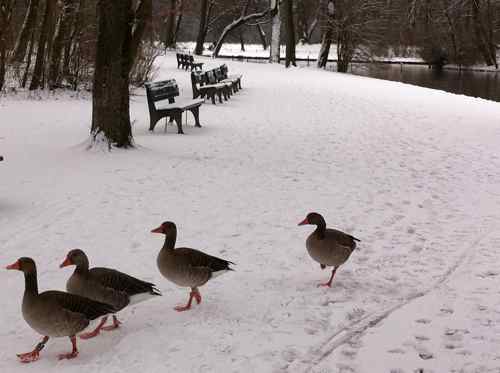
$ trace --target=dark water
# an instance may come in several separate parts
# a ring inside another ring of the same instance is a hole
[[[386,80],[401,82],[423,87],[441,90],[457,94],[461,94],[474,97],[478,97],[489,100],[500,102],[500,72],[470,71],[462,71],[451,69],[444,69],[440,71],[433,69],[429,69],[427,65],[371,63],[352,63],[349,69],[349,73],[356,75],[366,76]],[[314,67],[316,62],[312,59],[308,61],[304,60],[298,61],[298,65]],[[241,60],[251,61],[256,62],[267,63],[267,58],[254,58],[242,57]],[[336,63],[330,61],[327,66],[328,70],[336,71]]]
[[[482,98],[495,101],[500,102],[500,73],[496,72],[479,72],[467,71],[447,70],[437,71],[433,69],[429,69],[426,65],[400,65],[378,64],[374,63],[368,64],[363,64],[353,64],[349,71],[353,74],[394,81],[402,82],[419,86],[441,90],[453,93]]]

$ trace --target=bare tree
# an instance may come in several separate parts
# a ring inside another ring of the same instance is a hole
[[[14,0],[0,0],[0,92],[4,86],[5,80],[7,53],[7,40],[9,33],[12,17],[12,12],[14,4]]]
[[[29,89],[34,90],[43,87],[42,80],[42,76],[44,72],[46,57],[47,43],[50,37],[49,32],[51,28],[51,23],[53,23],[55,7],[55,0],[46,0],[45,12],[44,13],[43,21],[38,41],[35,64],[33,73]]]
[[[126,148],[133,147],[133,142],[129,110],[129,75],[136,56],[143,35],[151,16],[152,6],[151,0],[140,0],[135,11],[132,10],[132,0],[99,0],[97,4],[98,16],[98,25],[97,50],[94,76],[92,122],[91,133],[92,144],[103,141],[109,149],[113,147]]]
[[[176,28],[175,24],[176,20],[177,4],[177,0],[169,0],[168,5],[167,12],[165,20],[165,38],[164,42],[165,44],[165,48],[175,48],[175,32]]]
[[[76,9],[76,0],[64,0],[62,3],[63,7],[60,13],[55,32],[49,68],[49,88],[53,89],[57,87],[60,79],[61,61],[61,56],[63,51],[67,46],[70,40],[70,36],[69,32],[73,15]]]
[[[294,19],[293,4],[293,0],[284,0],[284,12],[286,32],[286,43],[285,66],[288,67],[291,65],[296,66],[296,60],[295,51],[296,45],[295,32]]]
[[[30,0],[27,9],[22,27],[17,39],[14,49],[12,53],[12,62],[21,62],[24,60],[27,48],[28,42],[32,35],[36,26],[36,22],[38,11],[39,4],[39,0]]]
[[[271,14],[271,34],[270,53],[270,57],[269,62],[274,63],[280,63],[280,55],[281,33],[281,27],[280,4],[280,0],[272,0],[270,8]]]
[[[251,21],[263,19],[269,12],[269,8],[268,7],[258,12],[247,14],[247,13],[252,2],[252,0],[246,0],[243,4],[240,16],[235,20],[226,26],[223,30],[217,41],[213,52],[213,56],[217,57],[223,44],[225,39],[229,33],[243,25]]]
[[[333,36],[334,9],[334,5],[333,0],[328,1],[324,0],[320,1],[320,6],[322,17],[321,21],[322,25],[322,39],[321,46],[318,57],[317,62],[317,67],[321,68],[325,67],[327,63]]]
[[[198,35],[196,40],[196,44],[194,53],[197,55],[202,55],[204,48],[204,44],[207,32],[207,25],[211,7],[212,6],[211,2],[208,0],[201,0],[200,5],[200,19],[199,24]],[[210,2],[210,6],[209,7],[209,2]]]

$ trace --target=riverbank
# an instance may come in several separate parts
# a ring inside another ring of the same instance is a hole
[[[245,50],[241,51],[241,45],[236,43],[226,43],[222,46],[219,57],[250,62],[266,61],[269,57],[269,49],[263,50],[262,45],[254,44],[245,44]],[[423,59],[417,56],[417,52],[415,48],[408,48],[406,56],[399,56],[390,52],[391,55],[386,57],[375,57],[372,59],[354,59],[352,63],[376,63],[383,64],[428,65]],[[320,49],[320,44],[298,44],[296,47],[296,56],[298,61],[314,66]],[[446,70],[470,71],[494,73],[499,73],[500,69],[490,66],[483,65],[461,66],[449,64],[443,67]],[[195,46],[194,42],[178,43],[178,49],[192,52]],[[336,55],[336,45],[332,44],[328,60],[329,64],[337,62]],[[209,50],[210,44],[207,43],[203,54],[208,57],[212,57],[212,52]],[[282,58],[285,59],[285,48],[283,45],[280,52]],[[500,52],[497,59],[500,62]]]

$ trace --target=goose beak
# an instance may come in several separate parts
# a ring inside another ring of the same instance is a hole
[[[303,221],[298,224],[298,226],[305,225],[309,224],[309,222],[307,218],[306,217]]]
[[[151,233],[163,233],[163,231],[162,226],[160,226],[156,228],[152,230],[151,229]]]
[[[67,258],[60,264],[59,268],[61,268],[72,265],[73,264],[69,258]]]
[[[16,261],[16,262],[7,266],[6,267],[7,270],[20,270],[20,265],[19,261]]]

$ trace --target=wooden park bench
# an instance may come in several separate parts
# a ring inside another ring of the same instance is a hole
[[[224,95],[225,100],[227,101],[227,99],[231,97],[231,95],[233,92],[232,86],[232,82],[228,81],[224,81],[222,78],[222,73],[221,73],[219,68],[217,68],[205,72],[205,79],[208,85],[218,85],[222,86],[222,88]]]
[[[222,66],[220,67],[212,70],[215,76],[216,81],[219,83],[225,84],[230,87],[229,88],[231,93],[236,93],[239,89],[238,81],[236,80],[226,78],[226,76],[223,72],[222,70]]]
[[[189,67],[191,71],[198,69],[202,70],[203,62],[195,62],[193,56],[188,54],[176,53],[178,68],[186,69],[186,71]]]
[[[179,88],[174,78],[169,80],[147,83],[145,84],[150,117],[150,126],[149,130],[154,131],[155,124],[162,118],[169,118],[170,124],[174,119],[178,128],[178,133],[183,135],[182,122],[182,113],[186,111],[191,111],[194,117],[196,127],[201,127],[199,120],[199,108],[205,100],[201,99],[181,99],[176,102],[175,97],[179,96]],[[165,123],[165,132],[167,127]]]
[[[199,72],[192,71],[191,74],[191,79],[193,95],[193,100],[199,97],[206,98],[204,97],[211,99],[212,103],[216,104],[215,96],[218,96],[220,104],[222,101],[222,95],[227,101],[226,90],[226,85],[222,84],[209,84],[207,80],[206,74]]]
[[[242,75],[240,74],[236,74],[228,75],[228,68],[226,64],[224,64],[220,66],[223,76],[224,79],[230,80],[237,83],[237,90],[242,89],[241,83]]]

